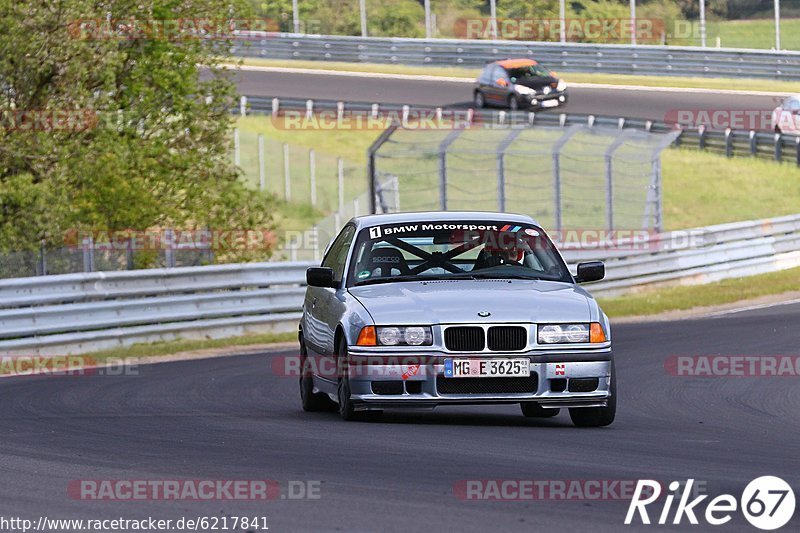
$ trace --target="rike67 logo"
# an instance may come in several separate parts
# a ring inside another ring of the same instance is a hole
[[[692,525],[699,524],[698,516],[708,524],[716,526],[728,523],[739,509],[749,523],[760,530],[776,530],[787,524],[793,516],[796,503],[793,490],[783,479],[773,476],[762,476],[751,481],[743,491],[740,500],[729,494],[722,494],[704,503],[709,495],[699,495],[690,500],[694,479],[688,479],[686,483],[675,481],[670,483],[659,514],[653,517],[657,524],[662,525],[669,523],[676,525],[681,524],[684,518]],[[648,506],[656,502],[662,495],[662,485],[656,480],[638,480],[624,523],[629,525],[635,522],[637,515],[642,524],[651,524],[651,517],[648,512]],[[678,502],[673,511],[673,503],[677,498]]]

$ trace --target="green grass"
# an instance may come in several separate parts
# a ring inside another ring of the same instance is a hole
[[[716,38],[720,37],[721,47],[773,49],[775,45],[774,20],[769,18],[767,19],[712,22],[707,23],[707,45],[716,46]],[[781,49],[786,50],[800,50],[800,19],[793,19],[781,18]]]
[[[666,76],[648,76],[594,73],[562,72],[562,76],[567,82],[656,87],[696,88],[746,90],[761,90],[782,93],[800,92],[800,82],[783,82],[770,80],[768,86],[764,86],[764,81],[745,78],[713,78]],[[312,61],[273,60],[254,58],[244,59],[244,65],[275,67],[285,67],[307,69],[377,73],[413,75],[424,75],[444,77],[476,78],[480,69],[453,67],[435,67],[413,66],[383,64]]]
[[[294,332],[287,333],[269,333],[219,339],[195,340],[181,340],[144,344],[146,343],[136,344],[127,347],[101,351],[92,353],[91,357],[96,360],[140,358],[167,355],[182,352],[223,348],[230,347],[245,347],[249,346],[294,341],[298,335]]]
[[[776,295],[800,289],[800,267],[786,270],[742,278],[733,278],[708,284],[654,289],[613,298],[597,298],[605,312],[612,318],[653,315],[668,311],[687,310],[692,308],[730,303],[770,295]]]
[[[671,149],[663,153],[662,161],[664,192],[664,214],[666,229],[676,229],[787,215],[800,212],[800,169],[792,163],[780,164],[772,161],[743,157],[726,158],[715,154],[684,149]]]

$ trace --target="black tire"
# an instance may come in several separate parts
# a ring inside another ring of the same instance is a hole
[[[480,91],[475,91],[474,96],[474,107],[477,109],[485,108],[486,107],[486,103],[485,98],[482,92]]]
[[[544,408],[536,402],[522,402],[520,405],[522,413],[525,417],[534,418],[549,418],[557,416],[560,412],[560,409],[556,408]]]
[[[611,396],[606,407],[576,408],[569,408],[570,417],[574,425],[578,427],[601,427],[611,425],[615,418],[617,401],[616,378],[614,363],[612,361],[611,370],[611,382],[610,386]]]
[[[326,394],[313,392],[313,385],[312,372],[307,355],[307,351],[301,338],[300,348],[301,360],[301,376],[299,380],[301,403],[303,410],[307,412],[327,412],[334,409],[335,405]]]
[[[339,416],[345,421],[374,421],[380,419],[383,412],[379,410],[355,411],[355,404],[351,398],[351,393],[349,377],[347,369],[347,344],[343,337],[339,343],[337,350],[337,369],[339,377],[337,390],[338,408]]]
[[[519,111],[521,108],[520,102],[518,98],[514,95],[510,96],[508,100],[508,104],[507,104],[510,111],[514,112],[515,111]]]

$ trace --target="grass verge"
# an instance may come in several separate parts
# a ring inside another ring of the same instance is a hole
[[[648,316],[671,311],[679,311],[708,306],[714,306],[795,291],[800,287],[800,267],[786,270],[740,278],[733,278],[703,285],[682,286],[654,289],[613,298],[597,298],[600,304],[609,317],[614,318],[630,316]]]
[[[298,337],[294,331],[287,333],[270,333],[218,339],[194,340],[185,339],[164,342],[135,344],[127,347],[119,348],[91,353],[91,358],[100,362],[110,359],[121,359],[151,357],[168,355],[182,352],[206,350],[234,347],[244,347],[293,341]]]
[[[719,89],[754,91],[765,91],[781,93],[793,93],[800,92],[800,82],[768,81],[744,78],[712,78],[669,76],[647,76],[616,74],[564,72],[563,76],[566,82],[654,87]],[[243,65],[273,67],[284,67],[305,69],[412,75],[422,75],[444,77],[476,78],[481,69],[454,67],[432,67],[383,64],[285,60],[274,60],[255,58],[248,58],[243,60]]]

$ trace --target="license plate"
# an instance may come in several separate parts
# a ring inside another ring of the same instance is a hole
[[[559,103],[558,100],[554,99],[549,99],[551,100],[543,100],[540,105],[544,108],[556,107]]]
[[[529,359],[517,358],[515,359],[445,359],[444,372],[445,377],[530,377],[530,363]]]

